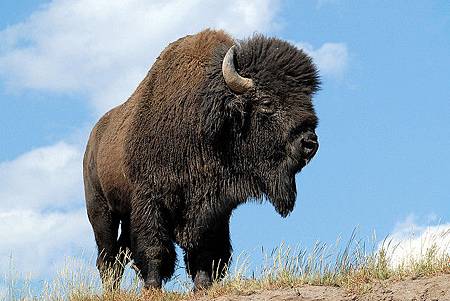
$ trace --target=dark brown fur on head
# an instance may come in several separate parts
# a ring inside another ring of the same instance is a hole
[[[206,30],[198,34],[182,38],[168,46],[160,55],[145,78],[127,102],[105,114],[93,129],[86,151],[84,162],[84,177],[88,215],[94,230],[99,251],[103,252],[98,261],[99,269],[112,261],[119,248],[130,249],[147,287],[156,286],[172,275],[175,261],[174,242],[184,248],[186,264],[198,288],[208,284],[213,261],[221,275],[232,252],[229,237],[229,218],[233,209],[250,198],[262,199],[266,196],[283,217],[293,210],[296,195],[295,176],[314,154],[317,148],[306,158],[304,154],[306,134],[312,136],[318,122],[310,99],[319,86],[317,70],[308,56],[290,44],[278,39],[256,35],[238,43],[222,31]],[[234,66],[240,75],[253,81],[253,86],[242,93],[235,93],[225,82],[221,69],[224,56],[233,44],[237,44]],[[122,222],[121,237],[116,242],[118,223]]]

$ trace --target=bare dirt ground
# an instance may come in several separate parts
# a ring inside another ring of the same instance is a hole
[[[379,300],[386,301],[450,301],[450,274],[424,278],[399,281],[386,281],[374,283],[367,287],[363,292],[357,293],[348,291],[342,288],[322,286],[305,286],[297,288],[275,290],[256,292],[250,295],[244,296],[231,295],[218,297],[214,301],[254,301],[258,300],[287,301],[359,301]],[[205,301],[210,299],[204,298],[199,299]]]

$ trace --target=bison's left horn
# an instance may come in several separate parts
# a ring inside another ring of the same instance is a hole
[[[239,75],[235,68],[234,64],[235,46],[234,44],[227,52],[224,58],[222,65],[222,72],[226,83],[231,90],[237,93],[243,93],[253,86],[253,80],[249,78],[245,78]]]

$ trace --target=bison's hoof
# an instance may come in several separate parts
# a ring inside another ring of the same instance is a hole
[[[204,271],[198,271],[196,274],[194,281],[194,290],[196,291],[200,290],[205,289],[211,286],[212,282],[211,277]]]

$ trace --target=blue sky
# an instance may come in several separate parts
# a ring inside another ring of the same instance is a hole
[[[193,1],[158,3],[139,1],[112,5],[104,1],[76,1],[1,1],[0,7],[0,177],[1,216],[7,221],[0,225],[0,271],[5,269],[10,254],[17,258],[17,270],[23,273],[31,270],[37,280],[51,277],[64,256],[94,252],[93,238],[84,213],[81,177],[81,155],[89,130],[100,115],[126,99],[142,78],[156,56],[167,43],[183,35],[196,32],[207,26],[226,29],[237,37],[245,37],[256,31],[289,40],[312,55],[321,70],[323,85],[315,100],[319,123],[320,150],[309,166],[297,177],[298,197],[295,210],[287,219],[280,218],[269,204],[247,204],[237,209],[232,218],[232,240],[236,253],[273,248],[282,242],[309,247],[317,240],[333,243],[338,236],[348,237],[357,225],[361,237],[369,237],[375,230],[379,240],[406,227],[422,230],[427,226],[450,225],[450,55],[450,3],[446,1],[345,1],[341,0],[227,2],[214,4]],[[47,264],[35,264],[36,251]]]

